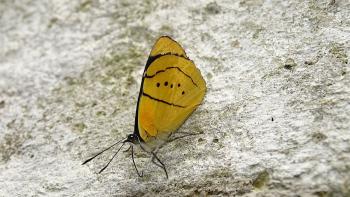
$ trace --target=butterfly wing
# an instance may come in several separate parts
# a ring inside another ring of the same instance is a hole
[[[156,42],[152,48],[149,59],[153,59],[151,58],[154,57],[162,55],[171,54],[186,57],[184,58],[188,58],[183,48],[175,41],[171,38],[167,36],[161,36]]]
[[[141,91],[140,92],[138,108],[138,127],[139,135],[143,140],[147,142],[152,139],[159,139],[166,138],[172,132],[177,130],[202,101],[206,90],[205,82],[201,74],[192,61],[188,59],[184,51],[179,44],[167,37],[160,38],[152,49],[150,59],[155,56],[159,56],[149,62],[144,73]],[[164,43],[158,44],[163,38]]]

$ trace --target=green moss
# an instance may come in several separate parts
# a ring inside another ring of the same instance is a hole
[[[331,54],[341,62],[344,64],[347,64],[348,62],[348,57],[346,53],[345,49],[343,45],[337,43],[333,43],[330,48],[329,51]]]
[[[252,185],[256,188],[260,189],[267,185],[270,179],[270,177],[269,173],[265,170],[261,172],[260,172],[257,177],[253,180]]]
[[[263,28],[260,28],[256,29],[252,37],[255,39],[257,39],[262,31],[265,29]]]
[[[93,101],[91,104],[91,108],[92,107],[98,106],[96,105],[98,104],[97,101]]]
[[[5,136],[1,139],[0,144],[0,161],[5,162],[7,162],[11,157],[13,155],[17,153],[18,153],[19,149],[22,145],[30,136],[28,133],[24,132],[16,132],[9,134],[5,134]],[[16,123],[11,123],[14,124]]]
[[[79,133],[83,132],[86,127],[86,125],[82,122],[78,123],[77,123],[73,125],[73,129],[76,131],[81,132]]]
[[[308,65],[314,65],[316,62],[312,60],[307,60],[303,62],[305,63],[303,64]]]
[[[209,81],[210,80],[213,78],[213,74],[211,73],[207,73],[206,77]]]
[[[212,180],[214,178],[231,178],[233,177],[233,173],[231,169],[229,168],[219,168],[221,169],[216,169],[212,171],[208,174],[205,176],[210,180]]]
[[[77,107],[82,108],[86,106],[87,104],[88,103],[80,102],[76,102],[75,105]]]
[[[313,193],[315,196],[322,197],[326,197],[330,196],[330,193],[327,191],[317,191]]]
[[[204,9],[207,12],[205,13],[212,14],[212,15],[219,14],[221,11],[221,7],[215,2],[211,2],[209,3],[208,3]]]
[[[97,114],[95,115],[100,116],[106,116],[106,112],[104,111],[99,111],[95,113]]]
[[[75,85],[87,83],[86,82],[84,79],[71,77],[68,76],[64,78],[64,79],[68,85]]]
[[[56,24],[58,20],[58,18],[54,17],[52,18],[51,18],[49,22],[47,27],[49,28],[53,28],[51,27]]]
[[[70,122],[74,119],[70,116],[69,116],[65,118],[66,123],[67,122]]]
[[[129,86],[133,84],[136,84],[136,79],[135,81],[134,77],[130,76],[128,76],[126,82],[127,82],[126,85]]]
[[[77,11],[80,12],[88,11],[90,9],[92,2],[92,0],[87,0],[83,2],[78,6]]]

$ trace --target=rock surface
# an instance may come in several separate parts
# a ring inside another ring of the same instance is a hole
[[[295,1],[231,0],[171,1],[102,1],[85,0],[79,1],[57,0],[53,1],[15,0],[2,0],[0,7],[0,196],[185,196],[209,195],[218,196],[350,196],[350,70],[349,66],[350,46],[350,2],[345,0]],[[152,164],[148,155],[137,150],[136,163],[144,172],[144,178],[137,177],[128,152],[122,152],[102,174],[97,174],[113,153],[107,153],[84,167],[80,164],[91,155],[133,131],[134,115],[141,77],[148,54],[155,40],[162,35],[169,35],[182,44],[189,56],[200,69],[207,83],[208,91],[204,102],[179,130],[185,132],[196,132],[201,134],[172,142],[159,151],[159,157],[166,163],[170,178],[166,179],[162,170]]]

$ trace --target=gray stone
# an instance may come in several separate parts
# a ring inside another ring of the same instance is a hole
[[[0,196],[186,196],[350,196],[350,71],[349,66],[350,44],[350,2],[345,0],[275,1],[250,0],[230,1],[221,0],[213,1],[94,1],[90,0],[80,1],[5,1],[0,1]],[[144,173],[144,178],[139,178],[134,170],[129,152],[121,152],[102,174],[97,173],[113,155],[113,150],[85,165],[81,165],[84,160],[133,131],[135,111],[141,77],[148,54],[155,40],[162,35],[169,35],[183,45],[188,55],[200,69],[207,83],[208,89],[204,102],[178,131],[198,134],[169,143],[160,150],[158,155],[166,165],[170,179],[166,179],[163,171],[151,163],[149,155],[137,148],[136,164]]]

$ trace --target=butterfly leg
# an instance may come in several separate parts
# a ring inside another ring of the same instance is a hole
[[[168,174],[166,168],[164,164],[157,156],[155,152],[156,151],[158,150],[152,151],[147,151],[145,147],[143,147],[143,146],[139,139],[138,140],[139,144],[142,150],[144,150],[144,151],[152,154],[153,155],[152,160],[152,161],[156,166],[161,167],[164,171],[166,175],[166,176],[168,180]],[[159,164],[155,162],[157,161],[155,161],[156,159],[159,163]],[[132,148],[132,154],[133,152],[133,146]],[[136,165],[134,165],[135,167],[136,169]],[[134,163],[134,160],[133,161]]]
[[[134,154],[134,150],[132,145],[128,148],[130,149],[131,148],[132,161],[136,171],[139,177],[143,177],[143,172],[140,173],[137,168],[136,163],[135,165]]]
[[[151,162],[152,160],[152,163],[159,167],[163,169],[163,166],[161,164],[157,163],[156,159],[153,155]]]
[[[163,169],[166,175],[166,176],[168,180],[168,174],[166,168],[164,164],[157,156],[154,152],[151,152],[153,156],[152,158],[152,162],[157,166]],[[159,163],[156,163],[157,160]]]

